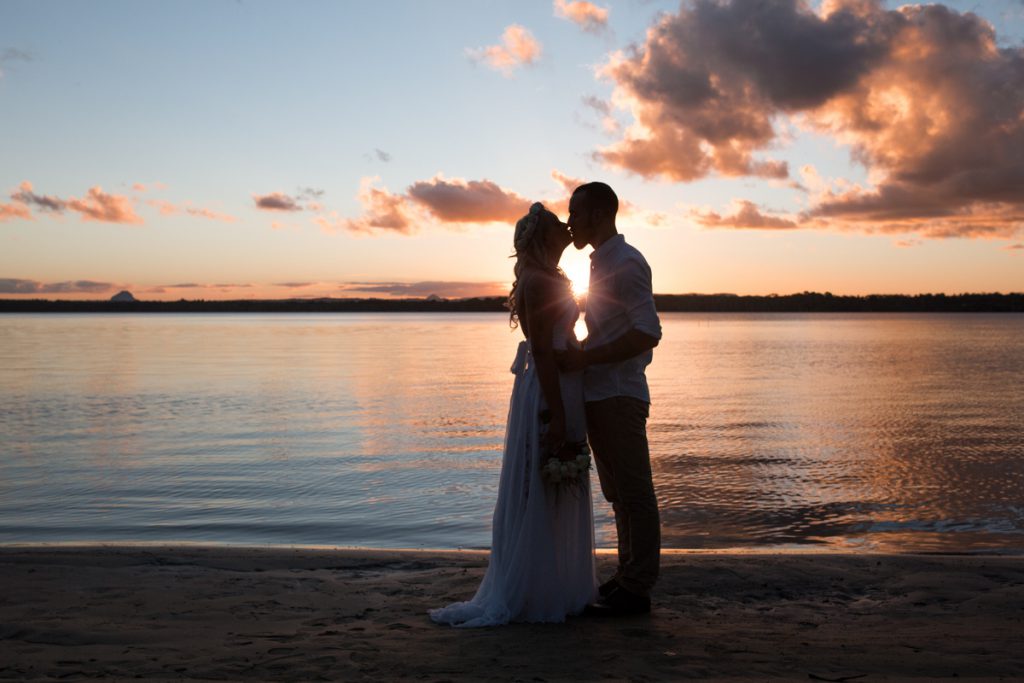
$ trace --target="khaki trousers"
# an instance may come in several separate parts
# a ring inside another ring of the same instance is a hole
[[[653,485],[646,429],[649,407],[646,402],[632,397],[618,396],[585,404],[588,436],[592,448],[603,495],[611,504],[614,510],[618,540],[618,566],[615,578],[626,590],[639,595],[648,596],[658,577],[660,562],[660,521],[657,501]]]

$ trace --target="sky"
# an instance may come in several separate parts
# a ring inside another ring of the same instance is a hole
[[[602,180],[620,195],[619,230],[647,256],[656,293],[786,294],[810,290],[838,294],[1024,291],[1024,0],[896,4],[871,0],[497,1],[262,2],[251,0],[1,1],[0,6],[0,298],[104,299],[124,289],[141,299],[471,296],[505,294],[511,281],[512,225],[537,200],[565,218],[568,195],[581,181]],[[589,254],[569,247],[562,266],[579,287],[585,284]]]

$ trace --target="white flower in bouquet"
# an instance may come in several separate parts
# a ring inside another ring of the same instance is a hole
[[[590,450],[585,441],[577,443],[567,444],[577,453],[573,459],[563,460],[556,455],[548,457],[541,466],[542,477],[545,482],[559,488],[563,485],[582,486],[587,479],[585,475],[589,470],[591,466]]]

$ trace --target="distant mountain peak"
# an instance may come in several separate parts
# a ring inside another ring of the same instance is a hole
[[[136,302],[137,300],[129,291],[124,290],[111,297],[111,302]]]

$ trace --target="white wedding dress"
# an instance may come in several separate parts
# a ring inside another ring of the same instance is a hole
[[[540,440],[542,427],[539,413],[547,407],[537,377],[528,340],[520,343],[511,369],[515,376],[508,417],[498,495],[493,517],[491,556],[486,573],[473,599],[428,611],[433,621],[465,628],[501,625],[510,622],[563,622],[567,616],[578,614],[597,595],[594,559],[594,533],[589,476],[582,487],[557,488],[542,481]],[[567,441],[585,440],[585,420],[581,372],[560,373],[562,400],[565,408]],[[577,343],[573,330],[580,311],[568,292],[554,330],[553,347],[558,350]]]

